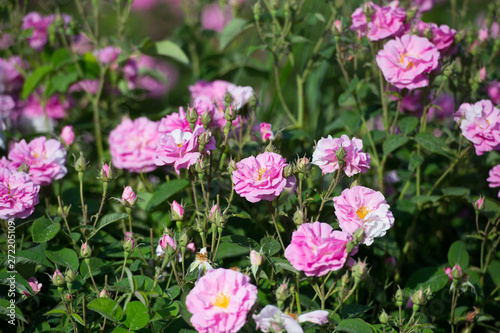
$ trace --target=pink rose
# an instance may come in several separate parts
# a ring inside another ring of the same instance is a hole
[[[44,47],[48,40],[48,28],[52,23],[55,17],[53,16],[42,17],[39,13],[35,12],[29,12],[23,19],[22,30],[34,29],[32,35],[28,38],[30,46],[34,49],[40,50]]]
[[[0,73],[2,73],[0,76],[0,95],[6,93],[11,93],[18,92],[22,88],[24,80],[22,76],[18,70],[18,67],[23,68],[27,67],[26,63],[24,63],[19,56],[15,56],[5,59],[0,57]]]
[[[196,84],[189,87],[191,94],[192,101],[200,97],[204,97],[213,102],[216,107],[224,109],[228,106],[225,101],[226,93],[230,94],[233,100],[232,104],[236,110],[244,106],[253,95],[254,93],[252,88],[248,86],[237,86],[229,82],[221,80],[217,80],[212,82],[204,81],[198,81]]]
[[[455,111],[455,104],[453,95],[447,94],[446,93],[438,96],[432,103],[433,104],[440,106],[440,108],[434,107],[429,108],[428,113],[428,122],[436,118],[441,120],[450,117]]]
[[[120,124],[111,132],[108,138],[113,165],[118,168],[126,169],[132,172],[149,172],[157,168],[153,160],[158,141],[161,135],[158,130],[158,123],[150,120],[145,117],[141,117],[133,121],[128,118],[124,118]]]
[[[489,177],[487,178],[487,182],[489,182],[489,187],[491,188],[500,187],[500,165],[496,165],[496,166],[492,168],[489,172]],[[500,199],[500,193],[499,191],[498,196]]]
[[[66,175],[67,171],[65,166],[66,162],[66,151],[60,142],[54,139],[47,140],[44,136],[33,139],[28,145],[24,139],[14,145],[10,151],[8,157],[12,162],[12,167],[17,169],[25,163],[29,168],[29,175],[35,184],[45,186],[51,184],[53,180],[57,180],[62,178]]]
[[[73,127],[70,125],[63,127],[62,132],[61,130],[60,138],[64,143],[64,144],[68,146],[72,144],[74,142],[75,136],[74,132],[73,131]]]
[[[339,221],[340,228],[345,232],[351,235],[360,228],[364,228],[364,235],[363,244],[367,245],[371,245],[376,237],[381,237],[385,235],[388,229],[392,227],[394,223],[394,218],[392,213],[389,209],[390,207],[387,203],[384,196],[380,192],[361,186],[353,186],[355,187],[345,189],[340,196],[334,198],[335,215]]]
[[[413,3],[416,8],[417,9],[419,14],[429,11],[433,8],[435,0],[413,0]]]
[[[359,172],[366,173],[370,166],[370,155],[363,152],[363,145],[361,140],[355,138],[349,139],[347,135],[342,135],[341,138],[332,138],[330,135],[326,138],[320,139],[317,144],[313,156],[312,164],[318,165],[321,169],[323,174],[329,174],[339,169],[339,164],[337,158],[337,154],[340,148],[345,150],[345,156],[342,164],[344,173],[349,177],[359,173]]]
[[[218,32],[222,32],[227,23],[231,22],[232,15],[230,6],[225,5],[225,10],[224,12],[220,5],[218,1],[205,6],[201,14],[201,25],[204,30],[213,30]]]
[[[495,108],[490,100],[482,100],[472,105],[468,103],[463,103],[455,115],[455,121],[460,124],[460,127],[465,138],[466,138],[473,143],[478,156],[486,152],[500,149],[500,109]]]
[[[500,104],[500,82],[495,80],[493,81],[492,81],[488,84],[486,89],[489,97],[495,106],[496,105]]]
[[[33,291],[33,295],[28,294],[26,291],[23,291],[23,292],[26,297],[35,296],[40,292],[42,287],[42,283],[39,283],[35,277],[30,277],[27,281]]]
[[[29,118],[34,118],[40,116],[46,116],[52,119],[61,119],[65,117],[67,112],[69,109],[70,104],[67,100],[56,95],[50,97],[46,103],[44,109],[40,102],[35,95],[30,95],[26,101],[22,113],[25,116]]]
[[[68,91],[72,93],[75,92],[86,92],[90,94],[96,94],[99,88],[99,80],[97,79],[92,80],[90,79],[86,79],[79,81],[71,85]]]
[[[158,245],[156,249],[156,254],[158,257],[164,255],[167,250],[168,246],[169,247],[174,250],[177,248],[175,240],[170,236],[168,235],[163,235],[160,239]]]
[[[168,115],[161,119],[157,130],[161,133],[169,133],[178,128],[182,132],[191,132],[190,124],[186,117],[186,114],[181,106],[179,112],[175,112],[169,115]],[[199,120],[195,123],[198,125],[202,125],[201,120]]]
[[[484,82],[482,81],[486,80],[487,76],[487,72],[485,67],[484,66],[482,67],[481,68],[479,72],[479,82]],[[497,102],[496,104],[498,104]]]
[[[108,46],[102,49],[94,51],[94,55],[98,61],[99,61],[104,65],[109,65],[116,61],[118,57],[118,56],[121,52],[122,51],[120,47]]]
[[[336,271],[342,268],[348,259],[349,255],[346,249],[346,245],[352,238],[349,234],[339,231],[334,231],[332,227],[327,223],[315,222],[313,223],[305,223],[299,226],[297,230],[293,232],[290,245],[285,250],[285,257],[291,264],[296,269],[304,272],[306,276],[322,276],[327,274],[332,271]],[[355,250],[350,254],[355,254]]]
[[[442,54],[448,54],[452,53],[451,48],[454,42],[456,31],[455,29],[451,29],[449,26],[445,25],[438,26],[437,24],[433,23],[427,23],[420,21],[414,26],[421,37],[428,30],[430,40]]]
[[[269,140],[270,141],[272,141],[274,138],[274,134],[271,129],[271,124],[269,123],[261,123],[260,126],[260,130],[261,140],[265,142]]]
[[[25,219],[33,213],[35,205],[39,204],[39,192],[40,186],[35,184],[26,173],[14,170],[10,170],[6,168],[0,168],[0,219],[8,220],[12,220],[15,218]]]
[[[428,86],[429,82],[427,74],[438,67],[438,61],[440,57],[439,51],[430,41],[425,38],[412,35],[405,35],[400,38],[399,37],[386,43],[383,49],[379,51],[376,57],[376,61],[386,80],[398,88],[406,88],[410,90],[422,87]]]
[[[358,32],[358,37],[367,36],[372,41],[377,41],[388,37],[399,36],[404,32],[405,26],[406,14],[405,10],[396,6],[389,6],[381,7],[371,2],[369,2],[364,5],[353,12],[352,17],[352,22],[351,30]],[[371,13],[371,17],[369,21],[367,20],[366,13]]]
[[[285,178],[283,174],[283,169],[288,165],[283,157],[278,154],[266,152],[255,157],[251,156],[242,160],[236,164],[237,169],[232,174],[233,188],[238,194],[253,203],[263,200],[271,201],[282,194],[285,188],[293,188],[295,185],[295,178],[293,175]]]
[[[250,278],[244,274],[231,270],[219,268],[208,271],[195,285],[186,298],[186,304],[188,311],[193,314],[190,320],[193,325],[198,332],[215,333],[238,333],[245,323],[248,314],[254,305],[257,299],[257,288],[250,283]]]
[[[188,168],[196,163],[200,159],[202,155],[209,155],[211,150],[215,150],[215,139],[212,137],[210,132],[205,130],[203,127],[198,125],[193,132],[182,132],[179,128],[169,133],[162,135],[158,141],[153,160],[155,164],[160,166],[165,165],[173,165],[177,174],[180,174],[180,169]],[[200,144],[205,145],[200,153]],[[201,142],[203,138],[208,138],[205,143]]]
[[[133,190],[131,186],[126,186],[122,194],[121,202],[124,206],[131,207],[135,205],[138,199],[135,192]]]
[[[171,205],[171,215],[173,220],[178,221],[182,221],[184,214],[184,210],[183,206],[176,201],[174,200]]]
[[[169,62],[145,55],[141,55],[136,61],[139,72],[144,71],[152,71],[156,76],[152,76],[147,74],[140,74],[137,78],[135,82],[136,87],[147,91],[149,97],[158,99],[164,96],[175,87],[179,78],[179,73],[176,67]]]
[[[254,314],[253,318],[256,323],[256,329],[259,329],[263,332],[269,332],[272,326],[272,332],[282,332],[282,331],[298,333],[303,333],[303,330],[299,323],[306,322],[311,322],[317,324],[324,324],[328,323],[328,311],[322,310],[311,311],[294,317],[284,313],[277,307],[272,305],[266,305],[258,315]]]

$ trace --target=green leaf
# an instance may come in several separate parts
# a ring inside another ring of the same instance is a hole
[[[81,64],[85,77],[91,79],[100,77],[99,76],[100,70],[99,65],[94,55],[90,52],[83,54]]]
[[[109,262],[106,262],[100,258],[92,257],[90,259],[90,265],[92,273],[94,277],[99,275],[107,271],[111,271],[111,266]],[[82,262],[80,266],[80,273],[83,278],[86,279],[90,278],[90,274],[86,263]]]
[[[155,48],[156,54],[164,56],[184,64],[189,64],[190,60],[184,52],[178,45],[173,42],[168,40],[158,42],[154,44]]]
[[[229,22],[224,28],[220,36],[220,51],[224,50],[233,40],[245,30],[245,26],[247,25],[247,21],[241,18],[237,17]]]
[[[391,136],[385,140],[383,144],[383,148],[384,154],[388,154],[407,143],[409,140],[409,138],[401,134],[397,134],[392,136]]]
[[[170,299],[174,299],[180,294],[181,290],[179,286],[173,286],[165,290],[165,292]]]
[[[409,117],[405,117],[400,119],[398,122],[398,126],[404,135],[408,135],[410,133],[418,126],[419,122],[418,118],[417,118],[410,116]]]
[[[58,92],[60,93],[64,93],[68,90],[69,86],[78,80],[78,75],[75,71],[70,73],[59,73],[53,76],[49,81],[43,93],[44,96],[49,97]]]
[[[77,313],[72,313],[71,315],[79,324],[84,325],[84,322],[80,315],[76,314]]]
[[[118,303],[111,299],[107,298],[100,298],[92,300],[87,306],[87,308],[100,314],[104,317],[115,322],[120,322],[123,316],[122,313],[122,309]]]
[[[248,255],[251,249],[259,249],[260,247],[258,243],[252,239],[245,236],[237,235],[229,235],[221,238],[221,242],[217,253],[216,260],[222,259],[222,258],[238,256],[243,255]]]
[[[270,261],[273,265],[275,269],[278,268],[286,270],[292,272],[296,274],[300,272],[294,268],[289,262],[288,260],[282,258],[276,257],[272,257],[268,259],[270,260]]]
[[[60,229],[60,223],[55,223],[44,217],[38,218],[40,219],[35,220],[32,226],[32,237],[33,241],[39,243],[46,242],[50,240],[56,236]]]
[[[341,308],[340,313],[343,318],[355,318],[359,317],[364,313],[372,308],[371,306],[362,305],[358,304],[349,304],[345,305]]]
[[[424,159],[422,156],[415,151],[413,151],[410,156],[408,169],[413,172],[419,166],[423,163]]]
[[[416,142],[424,149],[437,154],[453,159],[453,153],[445,142],[444,139],[435,137],[432,133],[418,133],[415,137]]]
[[[133,301],[128,304],[127,309],[125,313],[125,318],[123,324],[131,330],[137,330],[142,328],[148,324],[149,320],[148,307],[147,309],[145,305],[138,301]]]
[[[52,66],[56,69],[72,60],[67,49],[63,48],[59,48],[53,53],[51,58]]]
[[[175,179],[177,180],[172,180],[159,186],[154,193],[147,206],[145,210],[150,210],[155,207],[162,203],[169,198],[182,190],[189,185],[189,181],[182,179]]]
[[[44,314],[44,316],[52,316],[59,317],[67,314],[66,310],[60,309],[54,309],[50,311],[49,311]]]
[[[373,331],[371,327],[364,321],[360,319],[345,319],[340,322],[336,328],[336,331],[344,332],[357,333],[373,333]]]
[[[455,241],[450,247],[449,251],[448,252],[448,261],[449,265],[453,267],[454,266],[458,264],[462,269],[464,269],[468,268],[469,264],[469,255],[464,242],[460,241]]]
[[[21,99],[26,100],[30,95],[39,85],[44,77],[52,71],[52,66],[45,65],[47,66],[41,66],[36,69],[31,75],[27,77],[25,82],[24,83],[21,94]]]
[[[101,218],[98,224],[97,231],[114,222],[119,221],[123,219],[127,219],[129,214],[125,213],[111,213],[106,215]]]
[[[446,187],[448,188],[444,188],[440,191],[442,191],[443,195],[448,196],[453,196],[464,197],[470,195],[470,189],[463,187]]]
[[[425,267],[418,270],[411,275],[407,283],[406,288],[412,290],[416,290],[421,287],[425,289],[429,285],[432,292],[435,293],[440,290],[448,284],[449,278],[446,274],[442,268],[436,267]]]
[[[11,306],[14,305],[14,312],[15,318],[27,323],[26,319],[25,319],[23,314],[19,308],[16,304],[17,303],[11,303],[11,301],[15,301],[16,300],[12,298],[10,299],[11,300],[2,298],[1,300],[0,298],[0,313],[1,317],[11,314]],[[5,327],[6,323],[5,324],[4,322],[3,327]]]
[[[79,265],[79,261],[78,256],[74,250],[67,248],[60,248],[55,250],[51,250],[47,249],[46,252],[48,259],[50,260],[59,266],[64,269],[70,266],[74,271],[78,271]]]
[[[261,240],[260,244],[262,248],[263,253],[267,256],[272,256],[277,253],[281,250],[281,246],[279,242],[275,239],[271,237],[266,237]]]
[[[37,252],[30,250],[23,250],[16,253],[16,263],[19,264],[27,263],[30,264],[39,264],[50,267],[53,267],[52,263],[43,255]]]
[[[0,285],[3,285],[10,286],[13,281],[15,283],[16,291],[21,294],[22,294],[23,290],[31,294],[33,292],[30,285],[29,284],[19,273],[9,273],[4,271],[0,273]]]

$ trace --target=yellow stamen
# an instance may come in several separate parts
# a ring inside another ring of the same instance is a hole
[[[364,206],[357,209],[356,213],[360,219],[364,219],[369,212],[370,214],[371,210],[367,207]]]
[[[407,53],[403,53],[400,58],[400,63],[403,64],[404,64],[404,61],[405,57],[409,56],[408,55]],[[411,61],[410,61],[407,66],[406,68],[410,67],[410,68],[414,66],[413,62]]]
[[[208,262],[207,255],[200,252],[197,252],[196,255],[196,260],[202,263],[207,262]]]
[[[258,176],[257,180],[259,181],[261,180],[263,175],[267,170],[265,167],[262,167],[262,168],[258,170]]]
[[[220,292],[212,303],[213,306],[221,308],[227,308],[229,304],[230,299],[231,298],[224,293],[222,291],[221,294]]]

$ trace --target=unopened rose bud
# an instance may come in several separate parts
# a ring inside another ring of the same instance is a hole
[[[430,287],[430,285],[424,290],[424,294],[427,300],[431,298],[432,296],[432,291]]]
[[[367,272],[367,266],[365,261],[358,260],[354,266],[352,268],[352,273],[354,277],[355,281],[355,283],[358,283],[363,279]]]
[[[483,207],[484,201],[484,197],[482,197],[478,199],[475,204],[475,208],[478,210],[481,210]]]
[[[282,302],[286,300],[290,295],[287,284],[286,282],[285,282],[281,284],[276,291],[276,299]]]
[[[189,241],[189,238],[186,232],[182,232],[179,238],[179,243],[181,247],[182,248],[187,249]],[[194,246],[194,243],[193,244]]]
[[[69,293],[67,293],[66,296],[67,300],[70,301],[72,300],[72,295]]]
[[[56,270],[51,278],[52,283],[57,287],[61,287],[64,286],[65,282],[65,279],[62,273],[57,269]]]
[[[350,282],[350,278],[349,273],[347,270],[342,276],[341,279],[341,283],[343,286],[347,286]]]
[[[363,7],[363,13],[365,14],[367,21],[371,21],[371,18],[374,12],[374,11],[370,3],[366,3]]]
[[[156,251],[157,256],[160,256],[166,253],[169,257],[176,249],[177,245],[174,239],[169,235],[164,235],[160,238],[158,247]]]
[[[190,124],[191,130],[195,130],[194,129],[198,120],[198,114],[195,108],[189,107],[186,114],[186,118]]]
[[[201,154],[204,150],[206,145],[210,142],[211,138],[211,134],[207,131],[204,131],[199,137],[198,139],[199,143],[199,151]]]
[[[256,96],[254,95],[252,95],[249,99],[247,104],[250,108],[251,110],[255,110],[258,104],[258,100]]]
[[[80,252],[80,256],[83,258],[90,258],[92,254],[92,251],[90,247],[87,242],[84,242],[81,247]]]
[[[306,174],[310,171],[310,167],[311,167],[309,159],[305,157],[303,157],[298,160],[296,164],[296,169],[298,173],[302,174]]]
[[[184,209],[182,205],[178,203],[174,200],[171,205],[171,220],[176,221],[182,221],[183,219],[184,213]]]
[[[126,253],[132,253],[135,248],[135,242],[134,240],[131,232],[126,232],[123,244],[123,248]]]
[[[353,251],[356,246],[356,245],[353,241],[349,241],[346,245],[346,249],[347,253],[349,253]]]
[[[209,220],[212,224],[213,223],[218,226],[223,227],[225,224],[225,220],[218,205],[216,203],[211,209],[209,215]]]
[[[203,125],[205,129],[207,129],[212,121],[212,118],[209,112],[207,111],[201,116],[201,120]]]
[[[347,154],[344,147],[340,147],[336,152],[335,154],[338,161],[339,165],[343,163],[346,155]]]
[[[250,261],[252,266],[260,266],[262,263],[262,257],[258,251],[252,250],[250,253]]]
[[[233,101],[234,100],[232,95],[227,91],[226,92],[226,93],[224,97],[224,102],[226,106],[228,106],[232,105]],[[225,118],[228,120],[230,119]]]
[[[99,298],[109,298],[111,295],[107,290],[103,289],[99,294]]]
[[[483,82],[485,79],[486,81],[487,75],[486,69],[484,66],[480,69],[479,74],[479,82]]]
[[[394,257],[392,256],[385,260],[385,267],[387,271],[392,272],[396,267],[396,261]]]
[[[75,137],[75,135],[73,131],[73,127],[70,125],[63,127],[62,132],[61,130],[60,138],[62,141],[66,146],[70,146],[74,141]]]
[[[358,244],[362,242],[365,236],[365,232],[363,227],[359,227],[354,233],[353,236],[353,240],[355,244]]]
[[[62,217],[67,217],[69,213],[70,209],[70,206],[64,206],[62,207],[58,207],[58,215],[60,215]]]
[[[292,176],[293,174],[293,166],[291,165],[287,165],[283,170],[283,176],[284,178],[288,178]]]
[[[232,105],[231,105],[227,107],[224,114],[224,119],[225,119],[229,122],[231,122],[236,119],[237,115],[237,113]]]
[[[422,289],[420,289],[413,294],[411,299],[413,303],[413,311],[415,312],[419,310],[420,306],[424,305],[426,301],[426,297]]]
[[[342,25],[341,21],[337,19],[337,20],[334,21],[334,28],[333,30],[334,34],[340,34],[342,31]]]
[[[398,307],[402,307],[404,300],[405,299],[403,290],[399,289],[401,288],[399,286],[398,289],[395,295],[395,297],[396,303]]]
[[[456,280],[460,280],[462,278],[463,274],[461,267],[459,265],[455,265],[452,270],[451,273],[452,276],[454,281]]]
[[[129,207],[133,207],[136,203],[138,199],[135,193],[131,187],[130,186],[126,186],[122,194],[122,198],[121,202],[124,206]]]
[[[237,170],[236,162],[233,160],[231,160],[228,167],[228,173],[232,174],[233,172]]]
[[[83,172],[85,171],[87,167],[87,163],[84,157],[82,152],[80,152],[80,157],[75,161],[74,166],[75,170],[78,172]]]
[[[111,165],[105,164],[104,164],[101,170],[100,175],[100,179],[105,182],[107,182],[113,179],[114,173],[114,172]]]
[[[409,22],[415,17],[418,12],[418,9],[416,8],[412,8],[408,10],[407,9],[406,16],[406,20]]]
[[[390,317],[389,316],[385,311],[386,310],[382,310],[382,313],[378,316],[380,317],[378,317],[381,324],[386,325],[389,321]]]
[[[269,141],[267,140],[272,141],[274,138],[274,134],[271,129],[271,124],[269,123],[261,123],[260,126],[260,132],[261,140],[264,142]]]
[[[71,283],[75,281],[77,276],[77,274],[73,269],[69,267],[66,271],[65,274],[65,280],[67,283]]]
[[[296,225],[299,226],[304,223],[306,222],[304,216],[303,212],[302,211],[298,206],[297,209],[294,214],[293,216],[293,220]]]

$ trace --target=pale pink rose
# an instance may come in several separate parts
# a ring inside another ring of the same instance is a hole
[[[481,100],[473,105],[466,103],[462,104],[454,117],[456,122],[459,123],[463,136],[473,143],[478,156],[486,152],[500,149],[500,109],[495,108],[490,100]]]
[[[371,41],[375,41],[390,37],[399,36],[404,32],[405,28],[406,13],[405,10],[396,6],[389,6],[381,7],[371,2],[369,2],[364,5],[353,12],[352,17],[352,22],[351,30],[358,32],[358,37],[367,36]],[[372,14],[370,20],[367,20],[365,13],[370,11]]]
[[[126,169],[132,172],[149,172],[157,168],[153,160],[158,141],[161,135],[158,130],[158,123],[150,120],[145,117],[141,117],[133,121],[128,118],[124,118],[120,124],[115,129],[111,131],[108,139],[112,158],[113,165],[118,168],[122,169]]]
[[[346,154],[343,163],[343,172],[349,177],[359,173],[359,172],[366,173],[370,166],[370,155],[363,152],[363,145],[361,140],[355,138],[349,139],[347,135],[342,135],[341,138],[333,138],[329,135],[327,138],[323,138],[318,141],[316,148],[313,154],[313,159],[311,163],[320,167],[323,174],[329,174],[339,169],[339,165],[336,154],[340,149],[344,149]]]
[[[0,168],[6,168],[12,170],[17,170],[17,168],[12,167],[12,162],[8,160],[5,156],[4,156],[0,158]]]
[[[271,201],[278,197],[287,188],[294,188],[296,181],[294,175],[285,178],[283,174],[283,169],[288,165],[283,157],[278,154],[266,152],[255,157],[251,156],[242,160],[236,164],[237,169],[232,174],[233,189],[241,196],[253,203],[263,200]]]
[[[453,53],[452,47],[456,33],[456,29],[451,29],[449,26],[445,25],[438,26],[437,24],[433,23],[426,23],[419,21],[416,26],[420,34],[423,34],[427,29],[431,36],[429,36],[430,40],[436,47],[440,51],[442,55],[449,54]]]
[[[175,240],[170,236],[168,235],[163,235],[160,239],[158,245],[156,249],[156,254],[158,257],[164,255],[167,250],[168,246],[169,247],[174,250],[177,248]]]
[[[484,82],[482,81],[486,80],[487,76],[487,72],[485,67],[484,66],[480,69],[479,74],[479,82]],[[497,102],[496,104],[498,104]]]
[[[492,101],[494,105],[499,105],[500,103],[500,82],[495,80],[493,81],[492,81],[488,84],[486,89],[489,97],[491,101]]]
[[[183,218],[184,214],[184,210],[183,206],[176,201],[174,200],[171,205],[171,212],[174,220],[179,221],[181,221]]]
[[[197,252],[196,251],[196,248],[194,243],[192,242],[190,243],[186,246],[186,249],[192,252],[193,253]]]
[[[322,276],[327,274],[332,271],[336,271],[342,268],[348,259],[349,255],[346,249],[346,245],[352,238],[349,234],[339,231],[334,231],[332,227],[327,223],[315,222],[313,223],[305,223],[299,226],[297,230],[293,232],[290,245],[285,250],[285,257],[291,264],[296,269],[304,272],[306,276]],[[351,254],[355,253],[354,249]]]
[[[135,205],[138,199],[135,192],[133,190],[131,186],[126,186],[122,194],[121,202],[124,206],[131,207]]]
[[[500,165],[496,165],[496,166],[492,168],[489,172],[489,177],[487,178],[487,182],[489,182],[489,187],[491,188],[500,187]],[[500,193],[499,191],[498,196],[500,199]]]
[[[429,11],[433,8],[435,0],[414,0],[412,1],[414,6],[418,11],[419,14]]]
[[[339,221],[340,228],[345,232],[351,235],[360,228],[364,228],[364,238],[362,243],[366,245],[371,245],[376,237],[381,237],[385,235],[387,231],[394,225],[394,218],[392,213],[389,209],[390,207],[387,203],[384,196],[380,192],[361,186],[353,186],[355,187],[345,189],[340,196],[334,198],[335,215]]]
[[[67,112],[69,109],[70,104],[66,98],[61,98],[60,96],[56,95],[51,96],[47,101],[44,109],[38,99],[35,95],[30,95],[26,101],[22,113],[25,116],[29,118],[34,118],[38,116],[46,116],[52,119],[61,119],[65,117]]]
[[[283,331],[297,333],[302,333],[304,332],[299,323],[310,322],[321,325],[328,323],[328,311],[322,310],[311,311],[294,317],[282,312],[278,307],[271,305],[266,305],[257,316],[256,313],[252,316],[256,324],[256,328],[263,332],[270,332],[271,326],[272,328],[271,332],[281,332]]]
[[[11,220],[18,218],[24,219],[32,214],[35,206],[39,203],[39,192],[40,186],[35,184],[26,173],[8,169],[9,168],[0,168],[0,219]]]
[[[26,68],[27,64],[22,61],[20,57],[15,56],[8,58],[0,58],[0,95],[6,93],[13,93],[17,92],[22,88],[24,81],[23,77],[18,70],[18,68]]]
[[[96,94],[99,88],[99,80],[97,79],[85,79],[75,83],[70,86],[68,91],[72,93],[75,92],[86,92],[90,94]]]
[[[137,60],[137,66],[140,74],[135,81],[136,87],[147,91],[149,96],[153,98],[161,98],[174,88],[179,79],[179,73],[176,67],[167,61],[145,55],[141,55]],[[152,71],[157,76],[152,76],[147,74],[141,74],[145,71]]]
[[[186,114],[181,106],[178,111],[168,115],[161,119],[158,128],[159,133],[169,133],[177,129],[183,132],[191,132],[190,124],[186,117]],[[200,118],[195,125],[202,125]]]
[[[250,283],[250,278],[244,274],[231,270],[219,268],[208,271],[195,285],[186,298],[186,304],[188,311],[193,314],[190,320],[196,330],[202,333],[238,333],[245,323],[248,314],[254,305],[257,299],[257,288]]]
[[[54,16],[43,17],[39,13],[35,12],[29,12],[23,19],[22,29],[25,30],[29,29],[33,29],[32,35],[28,38],[30,46],[34,49],[40,50],[44,47],[48,40],[48,28],[52,23],[54,19]]]
[[[219,3],[220,2],[214,2],[204,7],[201,14],[201,25],[204,30],[213,30],[218,32],[222,32],[224,28],[232,19],[231,7],[227,5],[224,12]]]
[[[69,146],[70,145],[74,142],[75,136],[74,132],[73,131],[73,127],[70,125],[66,125],[68,126],[64,126],[61,132],[60,137],[64,144]]]
[[[378,65],[387,81],[399,89],[406,88],[410,90],[422,87],[428,86],[429,82],[427,74],[438,67],[438,62],[440,54],[436,47],[430,41],[425,38],[412,35],[405,35],[400,38],[399,37],[386,43],[383,49],[378,52],[376,59]]]
[[[121,52],[122,51],[120,47],[108,46],[104,48],[99,50],[96,50],[93,52],[96,59],[105,65],[109,65],[111,64],[117,60],[118,56]]]
[[[27,297],[35,296],[40,292],[42,287],[42,283],[39,283],[35,277],[30,277],[27,281],[33,291],[33,293],[32,295],[27,293],[26,291],[23,291],[24,295]]]
[[[163,134],[158,141],[153,161],[157,166],[168,165],[173,165],[177,174],[180,174],[180,169],[188,168],[193,165],[204,155],[209,155],[211,150],[215,150],[215,139],[212,137],[210,132],[205,130],[202,126],[197,126],[192,133],[190,132],[183,132],[178,129],[166,134]],[[200,152],[200,141],[202,137],[209,137],[202,152]]]
[[[67,171],[65,166],[66,162],[66,151],[62,145],[58,140],[52,139],[47,140],[45,137],[39,137],[34,139],[28,144],[24,139],[14,145],[10,151],[8,157],[12,162],[12,167],[17,169],[24,164],[29,167],[29,175],[35,184],[45,186],[51,184],[53,180],[57,180],[62,178],[66,175]]]
[[[229,93],[233,99],[232,105],[234,106],[236,110],[244,106],[254,94],[253,89],[248,86],[237,86],[229,82],[221,80],[217,80],[212,82],[204,81],[198,81],[195,85],[189,86],[191,97],[193,101],[200,97],[204,97],[213,102],[215,106],[223,110],[229,105],[226,105],[225,100],[226,93]]]
[[[260,126],[260,130],[261,140],[265,142],[269,140],[272,141],[274,138],[274,134],[271,129],[271,124],[269,123],[261,123]]]

